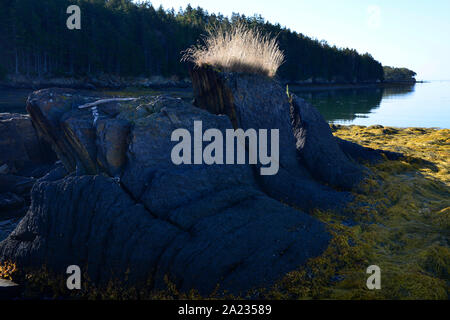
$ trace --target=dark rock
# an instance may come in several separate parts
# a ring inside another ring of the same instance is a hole
[[[118,102],[114,102],[103,104],[97,107],[99,114],[99,119],[95,118],[91,109],[78,110],[78,106],[98,100],[103,97],[93,94],[83,95],[74,90],[64,89],[47,89],[34,92],[28,99],[27,108],[40,135],[49,142],[59,158],[69,172],[76,171],[80,174],[95,174],[101,171],[105,171],[111,174],[117,174],[123,164],[125,143],[127,137],[129,122],[113,118],[121,112],[123,106]]]
[[[73,150],[77,142],[76,138],[71,130],[70,116],[66,114],[78,106],[87,103],[94,101],[96,97],[95,95],[87,96],[83,96],[79,94],[74,90],[66,89],[59,89],[55,88],[36,91],[30,95],[27,101],[27,110],[40,137],[41,137],[51,145],[58,157],[70,171],[75,170],[78,164],[82,163]],[[67,122],[63,127],[61,118],[66,115]],[[84,133],[81,128],[79,132]]]
[[[13,192],[24,197],[32,186],[30,208],[13,232],[0,244],[0,261],[12,260],[22,267],[40,267],[44,264],[57,273],[64,274],[68,265],[78,264],[95,283],[106,283],[112,279],[124,280],[131,285],[143,285],[151,278],[150,287],[163,288],[166,274],[182,292],[194,288],[207,295],[217,287],[238,294],[257,287],[267,287],[286,274],[302,265],[310,258],[320,255],[328,245],[330,238],[324,224],[313,217],[282,203],[310,211],[316,208],[343,210],[352,199],[351,193],[334,191],[331,186],[349,189],[355,186],[363,176],[365,168],[353,162],[361,152],[357,147],[333,138],[330,129],[317,110],[295,97],[290,101],[284,90],[273,80],[258,76],[218,73],[211,69],[197,69],[192,73],[197,108],[178,99],[163,96],[139,98],[131,102],[110,102],[98,105],[93,109],[81,109],[77,107],[103,98],[95,94],[84,95],[72,90],[56,89],[42,90],[31,94],[26,105],[39,136],[50,144],[61,162],[41,170],[39,174],[26,172],[32,178],[8,174],[0,174],[0,192]],[[174,165],[170,154],[175,143],[170,140],[174,129],[183,128],[193,134],[195,120],[202,120],[203,130],[214,128],[224,133],[226,129],[280,129],[280,154],[279,173],[273,176],[260,176],[260,165]]]
[[[55,181],[63,179],[64,177],[68,175],[68,173],[64,166],[63,166],[61,162],[57,162],[47,174],[39,179],[38,181],[40,182],[47,181]]]
[[[291,118],[294,135],[296,139],[296,146],[301,158],[313,176],[319,180],[340,188],[350,189],[359,184],[364,176],[362,167],[349,159],[339,146],[334,137],[328,124],[317,109],[302,99],[294,95],[291,95]]]
[[[221,288],[237,293],[255,287],[269,285],[289,271],[304,263],[309,257],[321,254],[330,239],[323,225],[313,218],[284,206],[254,190],[247,189],[247,194],[236,199],[231,193],[227,197],[215,195],[198,201],[203,204],[182,207],[165,215],[159,214],[160,218],[135,201],[113,180],[101,176],[69,177],[57,182],[38,182],[33,189],[33,201],[31,209],[16,229],[0,246],[0,260],[12,260],[21,265],[38,267],[44,263],[57,272],[63,272],[68,265],[76,264],[86,268],[92,281],[103,283],[115,276],[123,276],[127,270],[130,283],[139,284],[152,277],[155,287],[163,287],[163,277],[168,274],[181,290],[198,289],[205,294],[214,290],[216,284],[221,284]],[[204,210],[196,211],[197,206]],[[196,212],[194,218],[189,214]]]
[[[11,260],[22,266],[40,266],[44,263],[56,272],[64,272],[68,265],[76,264],[86,269],[93,281],[103,283],[113,278],[123,279],[127,269],[129,284],[142,284],[151,277],[154,288],[164,287],[163,277],[168,274],[180,290],[198,289],[203,294],[211,293],[219,283],[222,289],[237,293],[256,287],[265,287],[324,251],[330,238],[323,223],[306,214],[288,207],[266,196],[260,189],[250,165],[174,165],[171,160],[171,132],[178,128],[184,128],[193,134],[193,121],[202,120],[204,130],[215,127],[223,132],[233,126],[228,117],[215,115],[187,104],[181,100],[167,97],[143,98],[129,104],[117,104],[117,112],[107,114],[99,108],[99,121],[92,121],[90,110],[75,110],[71,107],[55,116],[41,97],[51,97],[70,106],[79,104],[62,92],[49,90],[34,94],[36,102],[29,104],[30,113],[36,113],[42,126],[51,126],[40,129],[64,161],[65,171],[58,167],[36,182],[32,190],[32,204],[27,214],[8,238],[0,244],[0,261]],[[86,172],[91,163],[98,175],[74,176],[80,167]],[[62,126],[64,135],[56,130]],[[44,117],[41,107],[50,117]]]
[[[97,165],[97,148],[95,143],[96,133],[93,117],[90,112],[79,110],[75,110],[69,112],[62,116],[60,121],[62,130],[64,133],[63,139],[70,148],[70,152],[74,157],[76,164],[75,168],[81,173],[94,174],[98,172]]]
[[[21,218],[13,218],[5,220],[0,220],[0,242],[7,238],[8,236],[16,227]]]
[[[336,191],[316,181],[299,157],[296,148],[296,142],[290,117],[290,103],[285,90],[277,83],[269,78],[253,75],[219,73],[209,68],[197,68],[192,71],[192,75],[196,105],[215,114],[226,114],[232,122],[235,128],[250,129],[279,129],[279,148],[280,152],[279,171],[275,176],[261,176],[257,178],[263,190],[269,195],[274,198],[307,211],[317,208],[324,209],[343,209],[349,201],[353,199],[350,193]],[[328,158],[327,150],[315,149],[321,153],[317,157],[324,153]],[[322,175],[314,172],[314,175],[326,176],[325,171]],[[317,119],[318,123],[323,119]],[[321,144],[326,145],[327,141]],[[313,126],[317,126],[316,121]]]
[[[4,220],[10,218],[14,215],[20,215],[20,209],[23,209],[25,205],[25,200],[17,195],[9,192],[7,193],[1,193],[0,196],[0,220]]]
[[[54,163],[50,163],[46,164],[33,166],[30,166],[21,170],[20,173],[21,176],[32,178],[40,178],[47,174],[47,173],[53,169],[54,165]]]
[[[114,176],[119,175],[126,161],[126,153],[128,146],[128,137],[130,130],[130,124],[128,121],[121,119],[103,119],[98,122],[96,129],[96,139],[97,157],[97,161],[100,165],[109,175]]]
[[[55,161],[55,157],[49,146],[39,138],[28,115],[17,114],[1,113],[0,116],[0,166],[8,165],[8,173],[23,175],[22,170],[29,170],[29,168],[53,162]]]

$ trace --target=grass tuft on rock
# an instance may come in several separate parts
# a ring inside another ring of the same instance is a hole
[[[207,31],[207,35],[203,39],[205,45],[195,45],[185,51],[183,56],[182,61],[191,62],[199,67],[210,66],[226,72],[233,72],[264,75],[270,77],[274,77],[278,69],[283,63],[285,58],[283,53],[280,49],[276,39],[255,28],[251,28],[241,23],[237,23],[227,28],[221,27],[213,27]]]

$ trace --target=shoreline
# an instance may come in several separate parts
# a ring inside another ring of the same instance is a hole
[[[5,79],[0,82],[0,88],[7,89],[27,89],[36,90],[53,87],[68,88],[80,90],[94,90],[117,89],[133,88],[140,89],[159,89],[182,88],[191,88],[191,82],[188,78],[180,80],[175,77],[168,78],[157,76],[149,78],[139,77],[130,78],[111,75],[106,75],[83,77],[56,77],[46,78],[30,77],[19,75],[7,75]],[[424,83],[427,81],[381,82],[341,83],[304,83],[292,82],[279,79],[279,82],[284,86],[288,86],[300,90],[330,90],[353,89],[376,88],[399,86],[412,86],[418,83]]]
[[[346,83],[338,84],[339,83],[333,84],[319,84],[321,83],[313,84],[306,84],[286,83],[290,88],[294,88],[299,91],[305,90],[306,91],[319,91],[334,90],[357,89],[370,89],[391,87],[406,86],[413,86],[418,83],[425,83],[425,81],[417,81],[415,82],[391,82],[369,83],[364,83],[344,84]]]
[[[187,88],[191,87],[191,83],[189,79],[179,79],[175,77],[168,78],[157,76],[149,78],[141,77],[123,77],[111,75],[86,76],[74,77],[51,77],[47,78],[41,77],[29,77],[21,75],[7,75],[4,79],[0,81],[0,88],[9,89],[24,89],[37,90],[54,87],[67,88],[79,90],[92,90],[115,89],[134,88],[151,89],[174,88]]]

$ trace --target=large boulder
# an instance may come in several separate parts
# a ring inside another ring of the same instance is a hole
[[[328,124],[318,110],[304,100],[293,94],[291,96],[291,118],[294,135],[296,139],[296,147],[303,161],[313,176],[319,180],[334,186],[346,189],[350,189],[360,183],[363,177],[363,167],[349,158],[344,152],[336,141]]]
[[[11,260],[24,267],[38,267],[44,264],[57,272],[64,272],[68,265],[77,264],[87,272],[93,281],[100,283],[113,279],[128,279],[129,284],[142,284],[151,279],[150,284],[156,288],[164,285],[164,276],[168,275],[180,290],[198,289],[203,295],[212,292],[219,283],[220,289],[239,294],[253,288],[268,286],[288,272],[302,265],[310,258],[320,255],[326,248],[330,238],[324,224],[311,216],[282,204],[270,197],[262,190],[252,167],[248,165],[174,165],[170,154],[176,142],[171,142],[171,134],[175,129],[184,128],[194,135],[194,120],[202,121],[203,129],[214,128],[223,132],[234,127],[228,116],[212,114],[177,99],[163,96],[152,98],[141,98],[131,102],[111,102],[97,106],[95,115],[91,109],[78,110],[77,106],[96,100],[91,97],[83,98],[71,91],[42,90],[29,99],[28,110],[37,123],[38,132],[53,145],[65,168],[58,167],[36,182],[32,190],[32,204],[27,214],[12,234],[0,244],[0,261]]]
[[[84,118],[82,117],[78,119],[71,113],[72,109],[76,114],[76,106],[93,101],[99,97],[90,95],[82,95],[74,90],[56,88],[37,91],[31,94],[27,101],[27,110],[31,117],[40,137],[49,143],[66,168],[70,171],[74,170],[78,167],[82,170],[91,173],[95,173],[94,165],[95,159],[86,158],[86,153],[88,156],[92,142],[84,136],[94,136],[91,123],[92,119],[87,113],[83,113]],[[86,142],[90,143],[85,146]],[[61,119],[64,115],[65,119]]]
[[[237,294],[253,288],[269,285],[286,273],[298,267],[311,257],[320,254],[327,245],[329,237],[321,223],[309,216],[284,206],[254,190],[248,189],[208,196],[198,201],[202,210],[196,211],[196,203],[167,212],[166,216],[154,214],[132,198],[113,179],[100,176],[68,177],[59,181],[37,183],[33,189],[33,201],[29,212],[16,229],[0,246],[1,260],[13,260],[21,266],[38,267],[44,264],[62,275],[67,266],[75,264],[81,266],[95,283],[103,283],[112,278],[124,279],[126,273],[130,284],[141,284],[150,279],[155,287],[163,287],[163,277],[168,274],[180,290],[198,289],[203,295],[212,292],[219,283],[221,290],[228,290]]]
[[[250,129],[279,129],[279,148],[280,152],[279,171],[276,175],[257,177],[262,189],[268,194],[274,198],[307,211],[315,209],[343,209],[353,198],[349,192],[338,192],[320,182],[322,181],[343,188],[349,189],[356,185],[363,177],[361,168],[353,163],[344,155],[331,135],[331,131],[324,130],[324,126],[329,126],[321,117],[317,116],[318,111],[299,107],[297,98],[292,104],[285,90],[274,80],[256,75],[217,72],[211,68],[193,68],[192,75],[195,99],[195,105],[214,114],[224,114],[229,117],[235,128]],[[332,169],[336,163],[340,170],[335,173]],[[352,177],[349,178],[339,176],[343,173]],[[299,121],[301,116],[305,118],[304,122]],[[332,160],[335,155],[337,160]],[[353,172],[349,172],[352,167]]]

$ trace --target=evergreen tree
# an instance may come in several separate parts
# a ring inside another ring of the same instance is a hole
[[[220,14],[210,14],[200,7],[194,8],[189,5],[177,12],[160,7],[155,9],[150,2],[135,3],[129,0],[0,0],[0,71],[20,74],[41,76],[99,74],[103,73],[127,76],[188,76],[187,66],[180,62],[181,52],[199,41],[207,28],[212,25],[227,25],[239,22],[247,23],[251,27],[258,27],[269,33],[278,36],[281,49],[285,52],[287,59],[279,71],[279,77],[291,81],[310,80],[314,81],[323,80],[340,82],[369,81],[383,80],[384,72],[381,64],[368,54],[360,55],[354,50],[331,47],[324,41],[319,42],[306,36],[266,21],[259,15],[248,17],[234,13],[230,19]],[[81,30],[67,30],[66,25],[66,7],[75,3],[81,7]]]

